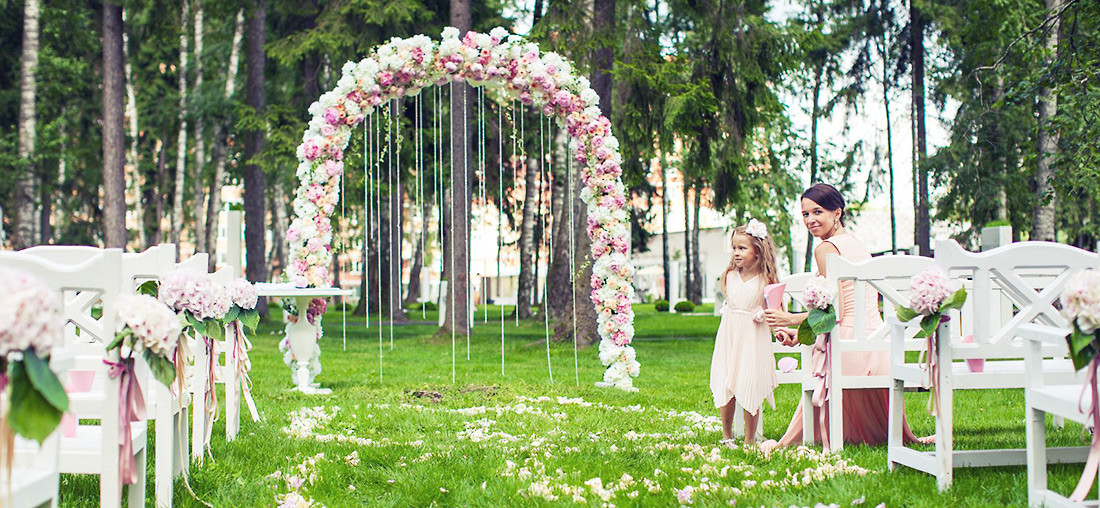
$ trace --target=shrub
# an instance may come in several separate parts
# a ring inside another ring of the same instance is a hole
[[[667,312],[670,307],[669,301],[662,299],[655,301],[655,310],[659,312]]]
[[[421,309],[422,305],[420,302],[414,302],[406,306],[406,310],[413,311],[417,311]]]
[[[691,301],[685,300],[676,303],[675,307],[675,311],[679,313],[687,312],[691,312],[695,310],[695,305]]]
[[[424,309],[428,311],[435,311],[439,310],[438,306],[435,302],[427,301],[429,302],[424,302],[423,305]]]

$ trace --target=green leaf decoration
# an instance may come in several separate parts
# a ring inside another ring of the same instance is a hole
[[[147,349],[143,351],[143,355],[152,373],[157,380],[166,386],[171,386],[172,382],[176,379],[176,374],[175,367],[172,361],[165,357],[156,354]]]
[[[238,318],[241,309],[237,306],[233,305],[222,320],[221,319],[222,323],[226,325],[232,322]]]
[[[241,323],[249,333],[254,333],[259,323],[260,317],[258,312],[255,308],[250,310],[243,310],[238,317]]]
[[[147,295],[154,297],[158,297],[158,286],[157,281],[153,280],[149,280],[139,285],[136,290],[136,294]]]
[[[1082,333],[1075,327],[1073,331],[1066,338],[1070,353],[1075,369],[1079,370],[1087,366],[1090,361],[1096,356],[1098,351],[1096,334],[1086,334]]]
[[[919,313],[907,307],[899,306],[895,306],[896,317],[903,323],[908,322],[917,317]]]
[[[209,337],[216,340],[224,340],[224,326],[220,320],[212,319],[208,319],[204,321],[205,325],[205,336]]]
[[[11,406],[8,417],[10,426],[16,434],[40,443],[53,432],[60,422],[62,412],[49,402],[35,387],[32,383],[23,362],[13,362],[11,369]]]
[[[942,313],[951,309],[961,309],[967,298],[967,294],[965,288],[961,288],[942,302],[938,312]]]
[[[797,332],[797,337],[800,344],[807,345],[813,345],[816,341],[817,334],[814,333],[807,319],[799,325]]]
[[[925,338],[934,334],[941,320],[941,315],[937,312],[923,317],[920,322],[921,331],[916,334],[915,338]]]
[[[803,322],[808,322],[812,332],[816,335],[824,334],[832,331],[836,324],[836,314],[833,306],[829,306],[826,310],[816,309],[811,309],[808,314],[807,319]]]
[[[206,321],[201,321],[196,318],[189,312],[185,312],[187,323],[190,326],[195,330],[197,335],[206,335]]]
[[[106,350],[110,351],[111,350],[118,349],[122,344],[125,338],[126,338],[132,334],[132,330],[127,327],[125,330],[115,336],[115,338],[106,346]]]
[[[62,413],[69,408],[69,400],[63,387],[52,370],[50,370],[47,362],[37,356],[33,348],[29,348],[23,352],[23,366],[32,385],[47,402]]]

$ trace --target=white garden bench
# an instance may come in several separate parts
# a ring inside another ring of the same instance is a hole
[[[137,371],[142,389],[146,395],[147,417],[153,420],[155,428],[154,457],[154,491],[157,506],[166,508],[173,506],[173,478],[187,471],[188,430],[187,420],[188,410],[188,394],[184,392],[182,402],[179,394],[171,387],[166,387],[155,380],[144,359],[138,359]],[[122,253],[122,286],[124,294],[133,293],[142,282],[159,279],[176,267],[176,248],[174,244],[159,244],[139,253]],[[19,252],[32,255],[64,265],[76,265],[93,258],[104,250],[96,247],[51,245],[32,247]]]
[[[1043,373],[1045,349],[1054,348],[1068,349],[1065,338],[1071,330],[1067,329],[1034,324],[1027,324],[1019,326],[1019,333],[1027,342],[1025,356],[1027,379],[1025,390],[1025,421],[1027,440],[1027,471],[1028,501],[1030,507],[1087,506],[1100,506],[1100,501],[1095,500],[1087,503],[1075,503],[1048,488],[1047,479],[1047,465],[1050,461],[1046,440],[1045,415],[1049,414],[1062,417],[1087,425],[1091,425],[1088,412],[1082,410],[1082,391],[1085,383],[1057,384],[1048,384]],[[1088,453],[1088,446],[1058,450],[1071,450],[1083,457]]]
[[[70,396],[70,412],[79,419],[96,420],[98,424],[78,424],[74,437],[61,436],[59,468],[62,473],[100,475],[100,506],[119,506],[122,501],[121,479],[119,475],[120,461],[128,459],[120,456],[119,438],[122,424],[119,420],[119,379],[108,376],[104,360],[115,362],[119,360],[118,350],[106,351],[104,345],[114,338],[116,306],[122,291],[122,252],[118,249],[106,249],[78,265],[55,264],[39,257],[19,252],[0,252],[0,266],[22,269],[35,275],[63,296],[62,318],[66,326],[73,325],[81,334],[66,334],[61,350],[73,356],[73,370],[96,371],[92,391]],[[131,448],[138,473],[136,483],[128,488],[128,503],[130,507],[144,506],[147,421],[131,423]],[[98,303],[102,312],[98,318],[92,315],[92,306]]]
[[[923,364],[905,362],[906,328],[918,325],[916,318],[910,323],[899,323],[892,317],[890,433],[888,448],[888,464],[891,469],[900,464],[934,475],[941,490],[952,485],[954,468],[1025,464],[1025,449],[954,450],[953,419],[953,390],[1023,388],[1025,384],[1024,345],[1019,336],[1020,326],[1033,322],[1062,327],[1068,325],[1053,305],[1069,277],[1082,269],[1100,267],[1100,258],[1094,253],[1065,245],[1047,242],[1020,242],[978,254],[965,251],[955,241],[938,241],[934,261],[953,279],[961,279],[968,290],[968,304],[959,312],[951,312],[951,320],[960,320],[959,326],[941,323],[934,353],[939,367],[935,381],[939,390],[935,451],[921,452],[902,444],[903,391],[906,384],[921,383],[928,379]],[[1049,383],[1074,383],[1078,378],[1063,348],[1050,347],[1044,350],[1043,373]],[[1074,451],[1058,451],[1050,456],[1052,462],[1072,462],[1082,458]],[[954,327],[973,334],[973,341],[967,344],[953,335]],[[960,360],[983,360],[984,368],[976,373]],[[1005,313],[1005,299],[1012,304]]]
[[[889,352],[891,348],[889,318],[894,315],[896,305],[909,306],[908,289],[911,277],[932,265],[934,260],[926,257],[903,255],[884,255],[856,263],[834,254],[827,257],[827,274],[830,284],[837,289],[838,300],[840,283],[854,283],[854,320],[851,340],[829,340],[828,345],[830,358],[828,380],[828,407],[829,439],[826,448],[833,452],[843,450],[844,439],[843,418],[843,389],[888,389],[891,384],[890,374],[874,376],[859,375],[843,376],[843,358],[845,353]],[[870,295],[877,299],[873,306],[878,307],[877,297],[881,295],[883,317],[882,324],[868,332],[868,323],[874,319],[865,313]],[[809,445],[815,438],[813,421],[804,421],[803,441]],[[911,338],[917,331],[910,331],[904,343],[905,351],[919,350],[923,342]],[[817,385],[811,377],[803,395],[804,407],[810,407],[812,393]],[[839,303],[833,303],[837,308],[838,320],[842,318]]]

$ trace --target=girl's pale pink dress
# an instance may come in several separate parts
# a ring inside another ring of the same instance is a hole
[[[726,300],[720,311],[722,316],[716,336],[710,376],[710,386],[716,407],[723,407],[733,398],[746,410],[755,415],[766,398],[774,408],[773,392],[777,384],[769,329],[766,323],[754,321],[754,316],[763,312],[763,277],[758,275],[744,281],[737,270],[730,272],[726,279]]]
[[[844,389],[843,408],[844,442],[849,443],[882,444],[887,442],[889,406],[887,389]],[[890,375],[890,360],[888,351],[874,352],[845,352],[842,361],[842,370],[845,376],[870,375]],[[852,340],[855,317],[855,292],[854,281],[840,282],[838,311],[840,319],[833,333],[841,340]],[[841,257],[854,262],[864,261],[872,257],[863,243],[853,236],[846,233],[834,236],[825,241],[837,248]],[[879,294],[872,288],[867,288],[865,313],[868,333],[883,324],[877,306]],[[786,446],[802,442],[802,413],[804,409],[800,403],[785,434],[779,441],[778,446]],[[819,337],[812,351],[813,370],[817,372],[825,370],[824,341]],[[907,423],[903,421],[903,437],[906,442],[917,441]],[[820,420],[819,409],[814,407],[815,436],[819,442],[822,435],[818,427]]]

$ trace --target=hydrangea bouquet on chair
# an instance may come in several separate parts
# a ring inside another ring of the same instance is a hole
[[[1096,431],[1100,423],[1100,393],[1098,393],[1098,375],[1100,375],[1100,272],[1092,270],[1085,270],[1068,281],[1060,300],[1062,308],[1061,313],[1072,325],[1073,329],[1066,339],[1071,358],[1076,369],[1087,368],[1086,375],[1087,381],[1082,393],[1082,399],[1088,398],[1088,413],[1093,429],[1092,440],[1084,471],[1076,488],[1069,499],[1076,502],[1082,501],[1091,489],[1100,465],[1100,432]]]
[[[0,280],[5,280],[5,290],[0,296],[0,393],[0,445],[5,466],[11,464],[13,433],[40,443],[53,432],[60,422],[62,413],[68,409],[69,401],[67,394],[53,371],[48,367],[53,344],[61,338],[61,322],[57,295],[34,277],[22,271],[0,269]]]
[[[910,307],[895,306],[896,317],[905,324],[921,315],[920,330],[914,338],[927,338],[927,349],[925,353],[926,371],[929,378],[928,388],[932,391],[928,409],[933,415],[937,414],[939,405],[937,347],[939,324],[950,319],[946,314],[949,310],[961,309],[967,298],[966,290],[956,281],[951,281],[943,270],[935,266],[931,266],[911,278],[909,287]]]
[[[832,331],[838,321],[836,311],[832,303],[836,296],[835,290],[829,286],[826,277],[816,276],[808,282],[802,293],[803,303],[808,312],[806,319],[799,326],[797,332],[799,343],[806,345],[814,345],[817,336],[826,334]]]

